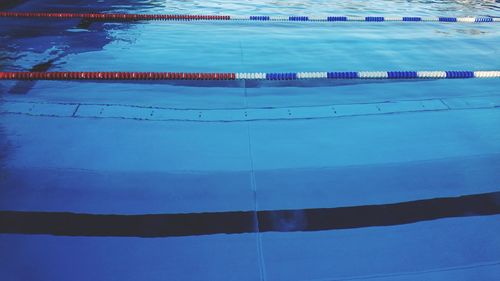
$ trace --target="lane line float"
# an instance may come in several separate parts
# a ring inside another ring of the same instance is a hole
[[[293,80],[316,79],[423,79],[460,79],[483,78],[500,78],[500,71],[361,71],[357,72],[297,72],[277,73],[279,72],[265,73],[261,72],[255,73],[199,73],[177,72],[0,72],[0,80]]]
[[[267,16],[251,15],[247,16],[235,15],[195,15],[187,14],[183,15],[173,14],[135,14],[113,13],[58,13],[36,12],[20,12],[0,11],[0,17],[29,18],[77,19],[85,19],[99,21],[196,21],[270,21],[293,22],[404,22],[409,23],[424,22],[461,23],[489,23],[500,22],[500,18],[486,17],[410,17],[406,16],[396,17],[372,16]]]

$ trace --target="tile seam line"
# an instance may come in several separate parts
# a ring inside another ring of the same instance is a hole
[[[287,109],[325,107],[338,106],[361,105],[392,104],[400,102],[438,101],[441,101],[449,99],[461,99],[476,98],[497,97],[497,94],[487,94],[485,95],[477,95],[461,97],[451,97],[447,98],[439,97],[434,98],[414,99],[416,98],[408,99],[386,100],[378,102],[361,102],[345,103],[325,104],[307,105],[303,106],[299,105],[283,106],[273,106],[251,107],[215,108],[181,108],[171,107],[149,106],[130,104],[104,103],[92,103],[70,102],[53,102],[30,100],[21,100],[6,98],[0,98],[0,106],[4,103],[17,103],[41,105],[68,105],[97,106],[120,107],[127,107],[144,109],[161,110],[184,111],[213,111],[224,110],[231,111],[261,109],[265,110],[278,109]]]
[[[266,273],[264,256],[263,251],[262,239],[262,235],[260,231],[260,227],[258,211],[258,204],[257,187],[254,166],[254,162],[253,155],[250,123],[247,123],[246,126],[248,142],[248,150],[250,162],[250,182],[252,187],[252,191],[254,208],[254,226],[256,231],[257,245],[258,262],[259,268],[259,276],[261,281],[266,281]],[[245,110],[248,110],[248,98],[246,85],[246,81],[245,79],[244,89],[244,96]],[[241,62],[243,65],[243,49],[242,45],[241,40],[239,45],[241,54]]]
[[[74,111],[71,117],[78,117],[76,115],[79,109],[81,104],[76,104],[75,110]]]
[[[363,117],[378,116],[395,115],[417,113],[443,112],[452,111],[479,110],[486,110],[499,109],[500,106],[493,106],[491,107],[480,107],[445,109],[414,110],[397,112],[377,113],[361,114],[357,114],[338,116],[312,117],[290,118],[283,118],[267,119],[263,118],[259,119],[221,120],[202,120],[180,119],[167,119],[155,120],[142,118],[126,117],[110,117],[88,116],[73,116],[69,115],[65,116],[61,115],[39,114],[38,115],[34,114],[17,112],[0,112],[0,115],[19,115],[33,117],[65,118],[98,119],[130,120],[152,122],[183,122],[206,123],[219,123],[223,124],[226,123],[251,122],[262,122],[285,121],[317,120],[321,120],[343,118]]]
[[[262,238],[262,234],[260,231],[260,225],[258,212],[259,210],[258,205],[257,186],[254,167],[254,162],[252,153],[251,136],[250,127],[250,123],[246,123],[247,127],[248,147],[251,168],[250,175],[250,180],[251,182],[254,206],[254,219],[255,227],[257,238],[257,250],[259,262],[259,272],[261,281],[266,281],[266,273],[264,256],[263,251]]]
[[[446,100],[442,98],[438,100],[440,101],[439,102],[443,104],[448,110],[453,110],[452,106],[451,108],[450,106],[447,102],[446,104]]]

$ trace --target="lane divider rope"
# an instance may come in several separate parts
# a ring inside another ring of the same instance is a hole
[[[292,80],[315,79],[454,79],[477,78],[500,78],[500,71],[362,71],[360,72],[313,72],[265,73],[197,73],[175,72],[0,72],[0,80]]]
[[[129,14],[81,13],[57,13],[35,12],[16,12],[0,11],[0,17],[44,18],[67,19],[75,18],[105,21],[136,21],[140,20],[159,21],[194,21],[198,20],[205,21],[269,21],[316,22],[384,22],[388,21],[395,22],[441,22],[452,23],[456,22],[467,23],[485,23],[500,22],[500,18],[486,17],[393,17],[371,16],[360,17],[342,16],[256,16],[218,15],[187,15],[165,14]]]

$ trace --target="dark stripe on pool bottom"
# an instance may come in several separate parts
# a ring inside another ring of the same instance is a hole
[[[250,211],[242,212],[229,212],[174,214],[126,215],[107,215],[85,214],[54,212],[32,212],[0,211],[0,233],[35,234],[47,234],[67,236],[115,236],[138,237],[160,237],[202,235],[224,233],[228,234],[256,232],[255,225],[255,212]],[[494,192],[458,197],[438,198],[390,204],[331,208],[267,211],[257,211],[260,232],[278,231],[282,232],[297,231],[310,231],[361,228],[365,227],[399,225],[443,218],[456,217],[479,216],[500,214],[500,192]]]

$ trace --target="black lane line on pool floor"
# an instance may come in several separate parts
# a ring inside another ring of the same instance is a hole
[[[251,233],[255,232],[255,211],[200,213],[166,214],[132,215],[108,215],[86,214],[55,212],[34,212],[0,211],[0,233],[23,234],[49,234],[63,236],[106,236],[129,237],[162,237],[222,234]],[[500,214],[500,192],[495,192],[455,197],[437,198],[389,204],[330,208],[264,211],[257,211],[260,232],[282,232],[348,229],[378,226],[391,226],[445,218],[457,217],[480,216]]]

